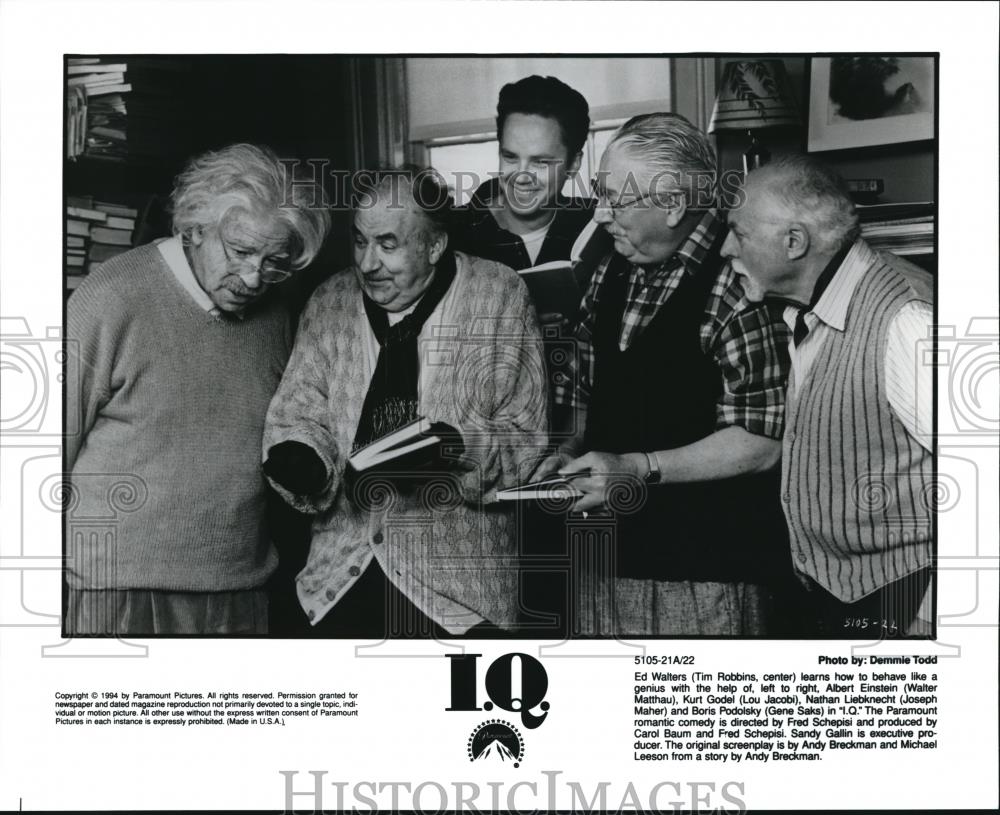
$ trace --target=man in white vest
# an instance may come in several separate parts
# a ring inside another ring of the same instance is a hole
[[[918,340],[926,339],[933,320],[931,277],[927,272],[891,254],[875,251],[860,238],[857,214],[839,176],[807,156],[783,159],[750,174],[744,187],[745,203],[729,214],[730,233],[722,250],[743,277],[749,300],[773,299],[785,302],[784,319],[793,333],[782,455],[782,501],[790,532],[792,561],[807,592],[807,607],[821,634],[864,637],[926,636],[931,634],[933,444],[931,424],[932,378],[916,357]]]

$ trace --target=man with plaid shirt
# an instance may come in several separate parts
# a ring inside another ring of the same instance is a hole
[[[582,304],[577,335],[581,351],[573,379],[556,393],[556,401],[573,406],[574,424],[561,435],[559,449],[538,468],[539,479],[559,470],[582,495],[572,508],[579,512],[610,512],[614,520],[613,549],[576,565],[575,635],[750,635],[763,633],[766,583],[790,574],[787,534],[779,503],[776,465],[780,457],[788,358],[788,330],[777,314],[745,299],[741,283],[719,251],[727,233],[723,217],[715,210],[716,163],[708,138],[680,115],[657,113],[633,118],[617,131],[604,154],[594,188],[599,201],[594,218],[614,238],[614,251],[598,264]],[[609,564],[605,574],[593,564]]]

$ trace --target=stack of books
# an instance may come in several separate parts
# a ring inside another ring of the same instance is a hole
[[[67,157],[73,159],[83,154],[96,157],[123,159],[126,155],[126,108],[123,95],[131,91],[131,84],[124,81],[128,63],[116,61],[107,61],[97,57],[76,57],[68,59],[67,74]]]
[[[934,251],[935,224],[933,203],[927,202],[863,205],[857,206],[861,227],[862,237],[874,248],[902,256],[930,254]]]
[[[130,249],[138,215],[138,209],[116,202],[96,201],[90,196],[67,196],[66,245],[67,289],[72,290],[78,286],[84,275],[106,260]]]
[[[110,56],[106,57],[71,57],[67,59],[67,158],[74,159],[80,155],[103,160],[160,162],[165,155],[189,156],[197,130],[191,122],[191,93],[196,84],[196,76],[190,61],[170,57],[132,56],[126,58]]]

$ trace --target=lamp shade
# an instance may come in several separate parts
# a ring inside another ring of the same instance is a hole
[[[708,130],[712,132],[723,130],[750,130],[787,125],[800,125],[801,121],[790,90],[790,83],[782,60],[766,60],[731,62],[726,66],[717,96]]]

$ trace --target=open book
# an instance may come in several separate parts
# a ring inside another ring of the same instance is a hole
[[[420,417],[359,449],[349,458],[349,464],[355,471],[360,472],[391,462],[395,462],[416,451],[441,443],[442,439],[433,432],[434,425],[428,419]]]
[[[590,221],[579,234],[571,250],[569,259],[553,261],[533,266],[519,271],[527,286],[538,314],[557,313],[570,320],[574,319],[578,313],[583,294],[598,262],[613,249],[613,238],[594,221]]]
[[[529,483],[498,491],[496,497],[498,501],[535,500],[540,499],[576,499],[582,497],[582,493],[571,485],[571,478],[560,476],[555,476],[536,482]]]
[[[519,271],[529,290],[537,314],[558,313],[570,318],[575,316],[579,308],[582,295],[569,260],[553,261],[530,267]]]

